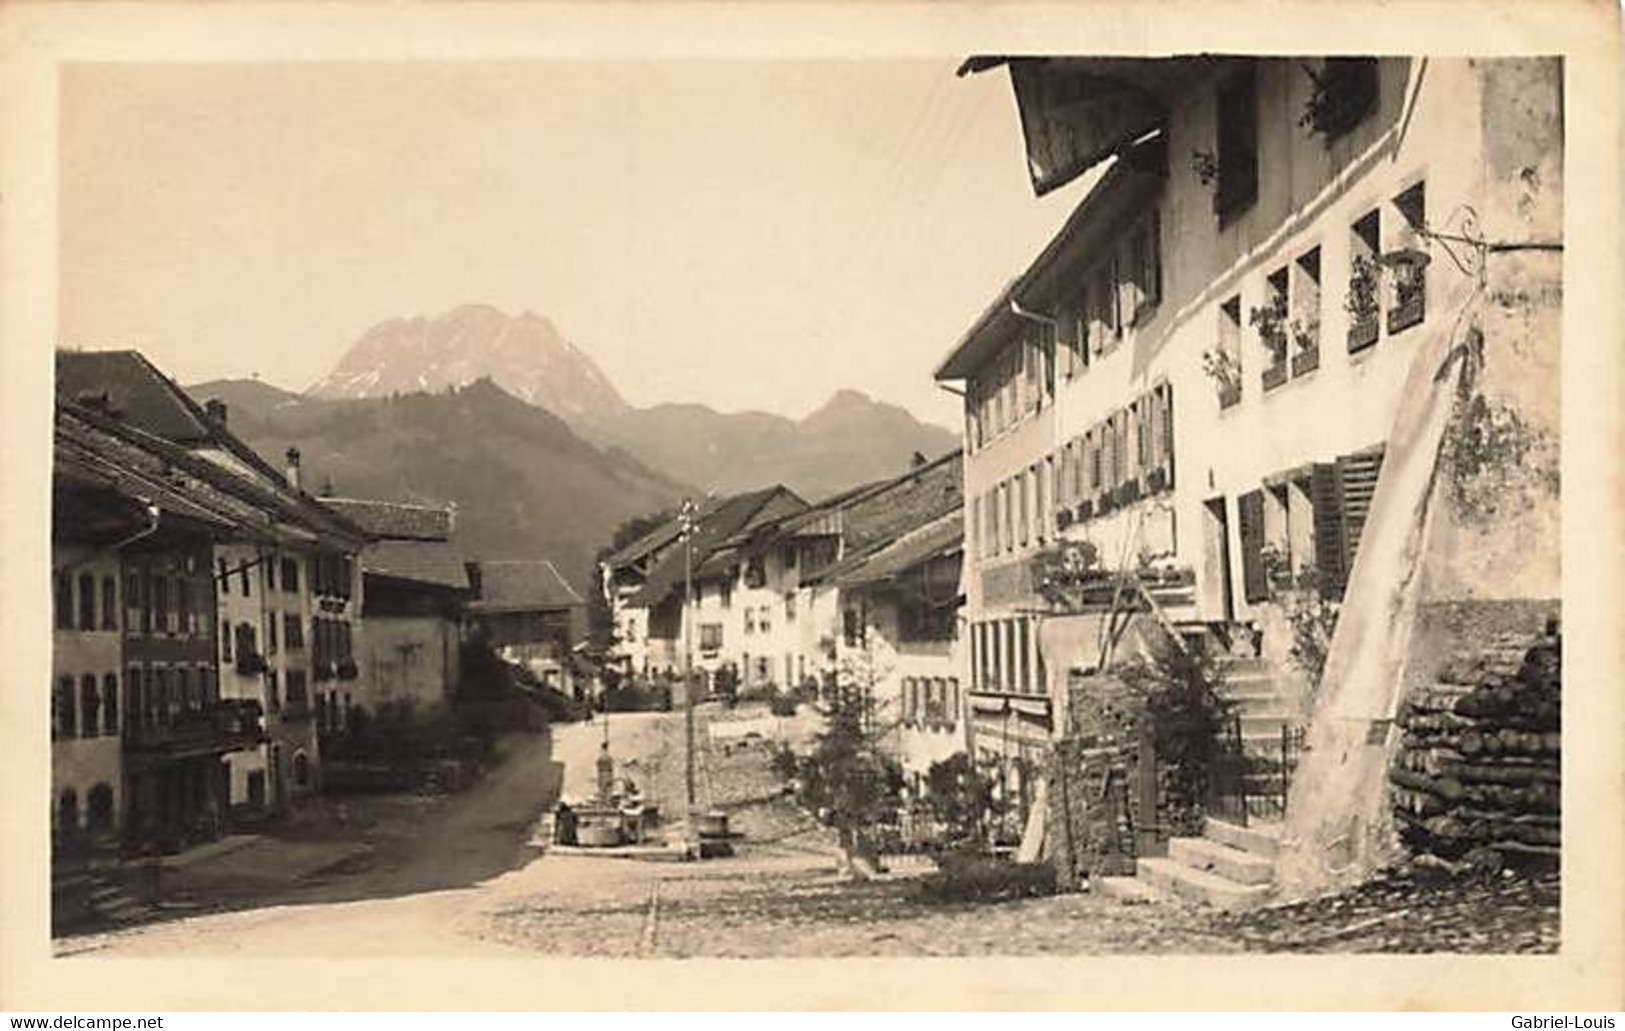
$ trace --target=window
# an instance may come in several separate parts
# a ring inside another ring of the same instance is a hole
[[[77,624],[79,629],[87,631],[96,629],[95,614],[95,579],[90,573],[84,573],[78,579],[78,617]]]
[[[302,621],[299,615],[295,613],[288,613],[283,615],[284,629],[284,645],[291,650],[304,648],[304,641],[302,629]]]
[[[56,576],[55,587],[55,628],[65,630],[72,629],[73,610],[72,579],[68,573],[60,573]]]
[[[290,708],[298,709],[309,704],[305,670],[288,670],[286,678],[286,700]]]
[[[1254,204],[1258,190],[1258,124],[1256,74],[1254,64],[1247,62],[1219,86],[1217,98],[1217,154],[1218,168],[1214,208],[1222,227]]]
[[[141,632],[148,633],[151,629],[151,617],[149,605],[145,590],[146,580],[143,573],[131,573],[126,579],[126,622],[127,632],[139,626]]]
[[[784,608],[787,622],[792,622],[796,620],[797,616],[797,598],[795,592],[786,592],[784,596]]]
[[[957,610],[955,605],[934,606],[926,604],[910,604],[903,607],[900,613],[899,638],[904,641],[945,641],[954,639]]]
[[[758,627],[760,632],[765,634],[771,632],[771,612],[769,606],[762,606],[758,611]]]
[[[166,633],[170,632],[169,611],[169,600],[168,596],[169,584],[168,578],[164,576],[157,576],[152,579],[153,595],[154,623],[156,629],[160,632]]]
[[[1251,313],[1251,321],[1257,330],[1266,361],[1262,374],[1262,387],[1266,391],[1282,385],[1288,377],[1288,300],[1289,276],[1287,267],[1281,267],[1265,277],[1263,303]]]
[[[117,593],[116,579],[111,575],[102,577],[102,618],[101,627],[105,630],[117,630]]]
[[[1120,317],[1116,284],[1115,260],[1109,258],[1097,265],[1090,275],[1088,289],[1089,331],[1090,354],[1096,356],[1102,355],[1114,348],[1120,335]]]
[[[1241,550],[1244,597],[1250,605],[1268,600],[1269,592],[1263,553],[1265,530],[1264,498],[1262,490],[1254,490],[1243,494],[1237,498],[1238,530]]]
[[[129,718],[128,723],[133,730],[146,725],[148,720],[144,670],[140,666],[131,665],[127,670],[125,687],[126,693],[125,711]]]
[[[1318,360],[1321,314],[1321,251],[1316,246],[1294,261],[1291,267],[1290,302],[1291,313],[1289,331],[1291,349],[1290,372],[1293,377],[1301,376],[1318,367]]]
[[[1387,318],[1387,330],[1391,335],[1424,321],[1426,305],[1426,268],[1418,245],[1425,227],[1425,184],[1419,182],[1396,197],[1394,203],[1402,228],[1395,242],[1398,260],[1392,263],[1391,281],[1392,285],[1391,303]]]
[[[119,709],[118,680],[116,673],[107,673],[103,679],[103,701],[104,734],[108,736],[117,736],[120,730]]]
[[[1314,554],[1321,589],[1329,598],[1340,598],[1353,567],[1358,545],[1384,458],[1384,450],[1381,446],[1338,457],[1334,462],[1318,463],[1311,470],[1310,495],[1313,510]]]
[[[191,682],[190,672],[184,668],[175,670],[175,682],[174,708],[175,712],[190,712],[194,710],[196,705]]]
[[[98,679],[94,674],[86,674],[81,677],[80,703],[82,718],[82,737],[93,738],[98,736],[100,728],[100,695]]]
[[[238,566],[238,570],[240,585],[240,592],[243,597],[249,597],[251,592],[251,586],[249,570],[249,563],[245,560]]]
[[[1127,327],[1138,327],[1148,322],[1160,300],[1160,285],[1159,223],[1157,214],[1154,210],[1136,221],[1123,236],[1119,244],[1117,268],[1120,278],[1118,284],[1118,306],[1122,323]]]
[[[281,560],[280,578],[282,589],[285,593],[297,593],[299,589],[299,564],[297,559],[289,557]]]
[[[266,654],[275,654],[278,650],[278,623],[277,616],[273,613],[267,615],[265,628],[266,632]]]
[[[176,579],[177,632],[190,635],[196,632],[193,614],[191,610],[190,581],[183,579]]]
[[[58,737],[70,740],[78,735],[76,690],[74,678],[70,676],[64,676],[60,678],[56,699]]]
[[[719,604],[722,609],[727,610],[731,608],[731,604],[733,589],[733,584],[731,579],[724,579],[719,588]]]
[[[220,626],[220,632],[219,636],[221,661],[228,663],[233,661],[232,634],[229,622],[222,620]]]
[[[850,647],[862,647],[865,642],[865,620],[862,612],[856,608],[845,608],[843,612],[843,636],[845,644]]]
[[[756,625],[754,611],[753,607],[746,607],[743,616],[743,627],[744,633],[749,634],[754,633]]]
[[[149,684],[150,688],[148,703],[154,714],[153,722],[159,725],[166,725],[170,722],[171,699],[167,669],[159,668],[151,671]]]
[[[1347,344],[1348,352],[1353,353],[1377,343],[1381,312],[1379,255],[1380,251],[1380,213],[1373,209],[1354,223],[1350,233],[1350,260],[1348,290],[1344,305],[1349,321]]]
[[[1019,502],[1017,522],[1018,540],[1019,546],[1024,547],[1028,544],[1031,519],[1031,511],[1029,499],[1033,474],[1030,468],[1019,474],[1017,491]]]
[[[723,635],[723,626],[719,623],[710,623],[699,626],[701,651],[713,652],[718,650],[722,647]]]
[[[281,707],[281,699],[278,672],[270,669],[265,675],[267,707],[274,712],[279,711]]]
[[[1242,368],[1240,344],[1241,332],[1241,309],[1239,296],[1234,296],[1219,306],[1217,355],[1214,361],[1217,368],[1215,376],[1218,387],[1220,408],[1228,408],[1240,402],[1242,394]]]

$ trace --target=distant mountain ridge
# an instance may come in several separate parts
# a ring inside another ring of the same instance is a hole
[[[322,399],[292,393],[255,381],[223,379],[186,388],[199,401],[220,400],[226,404],[228,428],[276,464],[289,446],[301,449],[306,489],[317,494],[330,485],[335,495],[432,504],[456,504],[457,539],[468,557],[486,559],[551,558],[579,593],[592,590],[593,557],[624,520],[669,507],[695,488],[653,470],[621,450],[600,448],[580,438],[557,416],[514,397],[486,377],[467,386],[381,398]]]
[[[470,303],[437,316],[391,319],[372,326],[347,350],[333,370],[306,391],[310,396],[329,399],[382,397],[416,391],[434,392],[490,377],[516,398],[543,408],[568,421],[588,413],[613,412],[626,408],[625,401],[592,359],[577,348],[548,319],[529,310],[513,317],[490,305]]]
[[[839,390],[821,407],[799,421],[759,411],[723,413],[697,402],[631,408],[590,357],[565,338],[544,316],[529,312],[512,317],[489,305],[464,305],[438,316],[392,319],[373,326],[349,348],[332,371],[306,392],[315,399],[372,398],[461,386],[487,376],[509,394],[562,418],[579,436],[611,453],[620,450],[671,478],[715,493],[734,493],[780,482],[811,500],[862,481],[892,475],[905,468],[915,452],[934,458],[958,445],[955,433],[920,421],[903,408],[874,400],[857,390]]]

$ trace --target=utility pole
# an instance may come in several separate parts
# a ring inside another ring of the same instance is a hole
[[[684,681],[685,763],[685,786],[686,808],[691,820],[696,806],[695,741],[693,634],[692,541],[695,528],[695,506],[692,499],[685,499],[681,507],[681,522],[684,545],[685,578],[684,611],[685,668]]]

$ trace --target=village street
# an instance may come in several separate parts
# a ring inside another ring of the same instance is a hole
[[[564,788],[567,798],[588,795],[604,724],[599,721],[558,727],[548,734],[509,738],[509,756],[484,782],[420,815],[409,833],[235,911],[186,916],[120,932],[58,940],[59,955],[436,956],[539,954],[606,957],[921,956],[1167,952],[1207,953],[1314,948],[1305,929],[1320,926],[1338,950],[1451,948],[1453,927],[1472,925],[1476,908],[1465,904],[1451,920],[1421,920],[1406,895],[1366,902],[1339,900],[1307,913],[1270,912],[1235,918],[1184,906],[1132,904],[1090,895],[1068,895],[991,905],[934,905],[918,898],[918,879],[902,876],[859,883],[842,872],[830,833],[782,797],[769,765],[770,737],[708,737],[707,721],[732,718],[706,709],[700,715],[701,802],[727,811],[741,839],[736,856],[691,864],[546,853],[529,844],[534,822]],[[636,779],[669,810],[680,807],[683,789],[681,715],[644,713],[611,716],[611,743],[621,772]],[[1556,904],[1533,897],[1509,900],[1511,918],[1488,934],[1503,949],[1540,951],[1556,945]],[[804,721],[786,721],[777,732],[790,736],[808,731]],[[741,712],[752,727],[774,722]]]

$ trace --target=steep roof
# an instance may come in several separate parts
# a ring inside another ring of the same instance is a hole
[[[953,510],[891,542],[884,543],[863,554],[847,557],[824,572],[824,580],[846,586],[878,583],[895,579],[935,559],[949,557],[963,550],[963,507],[956,506]]]
[[[643,558],[674,543],[681,534],[681,516],[674,516],[612,554],[603,561],[612,569],[619,568]],[[728,499],[724,497],[704,498],[698,505],[699,516],[702,520],[711,514]]]
[[[820,582],[843,562],[856,556],[862,556],[960,508],[963,496],[963,452],[956,449],[893,480],[859,495],[841,508],[842,558],[823,569],[802,571],[802,583]]]
[[[693,566],[696,570],[719,548],[737,534],[779,518],[788,511],[801,511],[807,504],[794,493],[781,485],[726,497],[708,511],[702,510],[692,542]],[[628,601],[634,607],[654,607],[666,599],[683,581],[685,570],[684,549],[674,549],[651,570],[644,584]]]
[[[371,536],[383,540],[406,541],[446,541],[451,537],[453,511],[449,508],[365,499],[323,497],[320,503],[347,518]]]
[[[190,396],[137,351],[57,351],[57,406],[72,406],[79,416],[131,440],[134,433],[146,438],[143,446],[164,454],[169,461],[190,468],[194,474],[333,545],[358,548],[367,538],[362,529],[303,492],[290,488],[281,472],[210,416]],[[242,465],[236,468],[208,456],[208,449],[220,448]]]
[[[487,612],[548,610],[576,607],[584,604],[582,597],[563,577],[550,560],[526,560],[480,561],[472,564],[478,581],[477,596],[468,606],[471,610]]]
[[[368,546],[362,557],[363,574],[413,582],[457,590],[467,590],[471,587],[464,559],[456,547],[445,540],[381,540]]]

